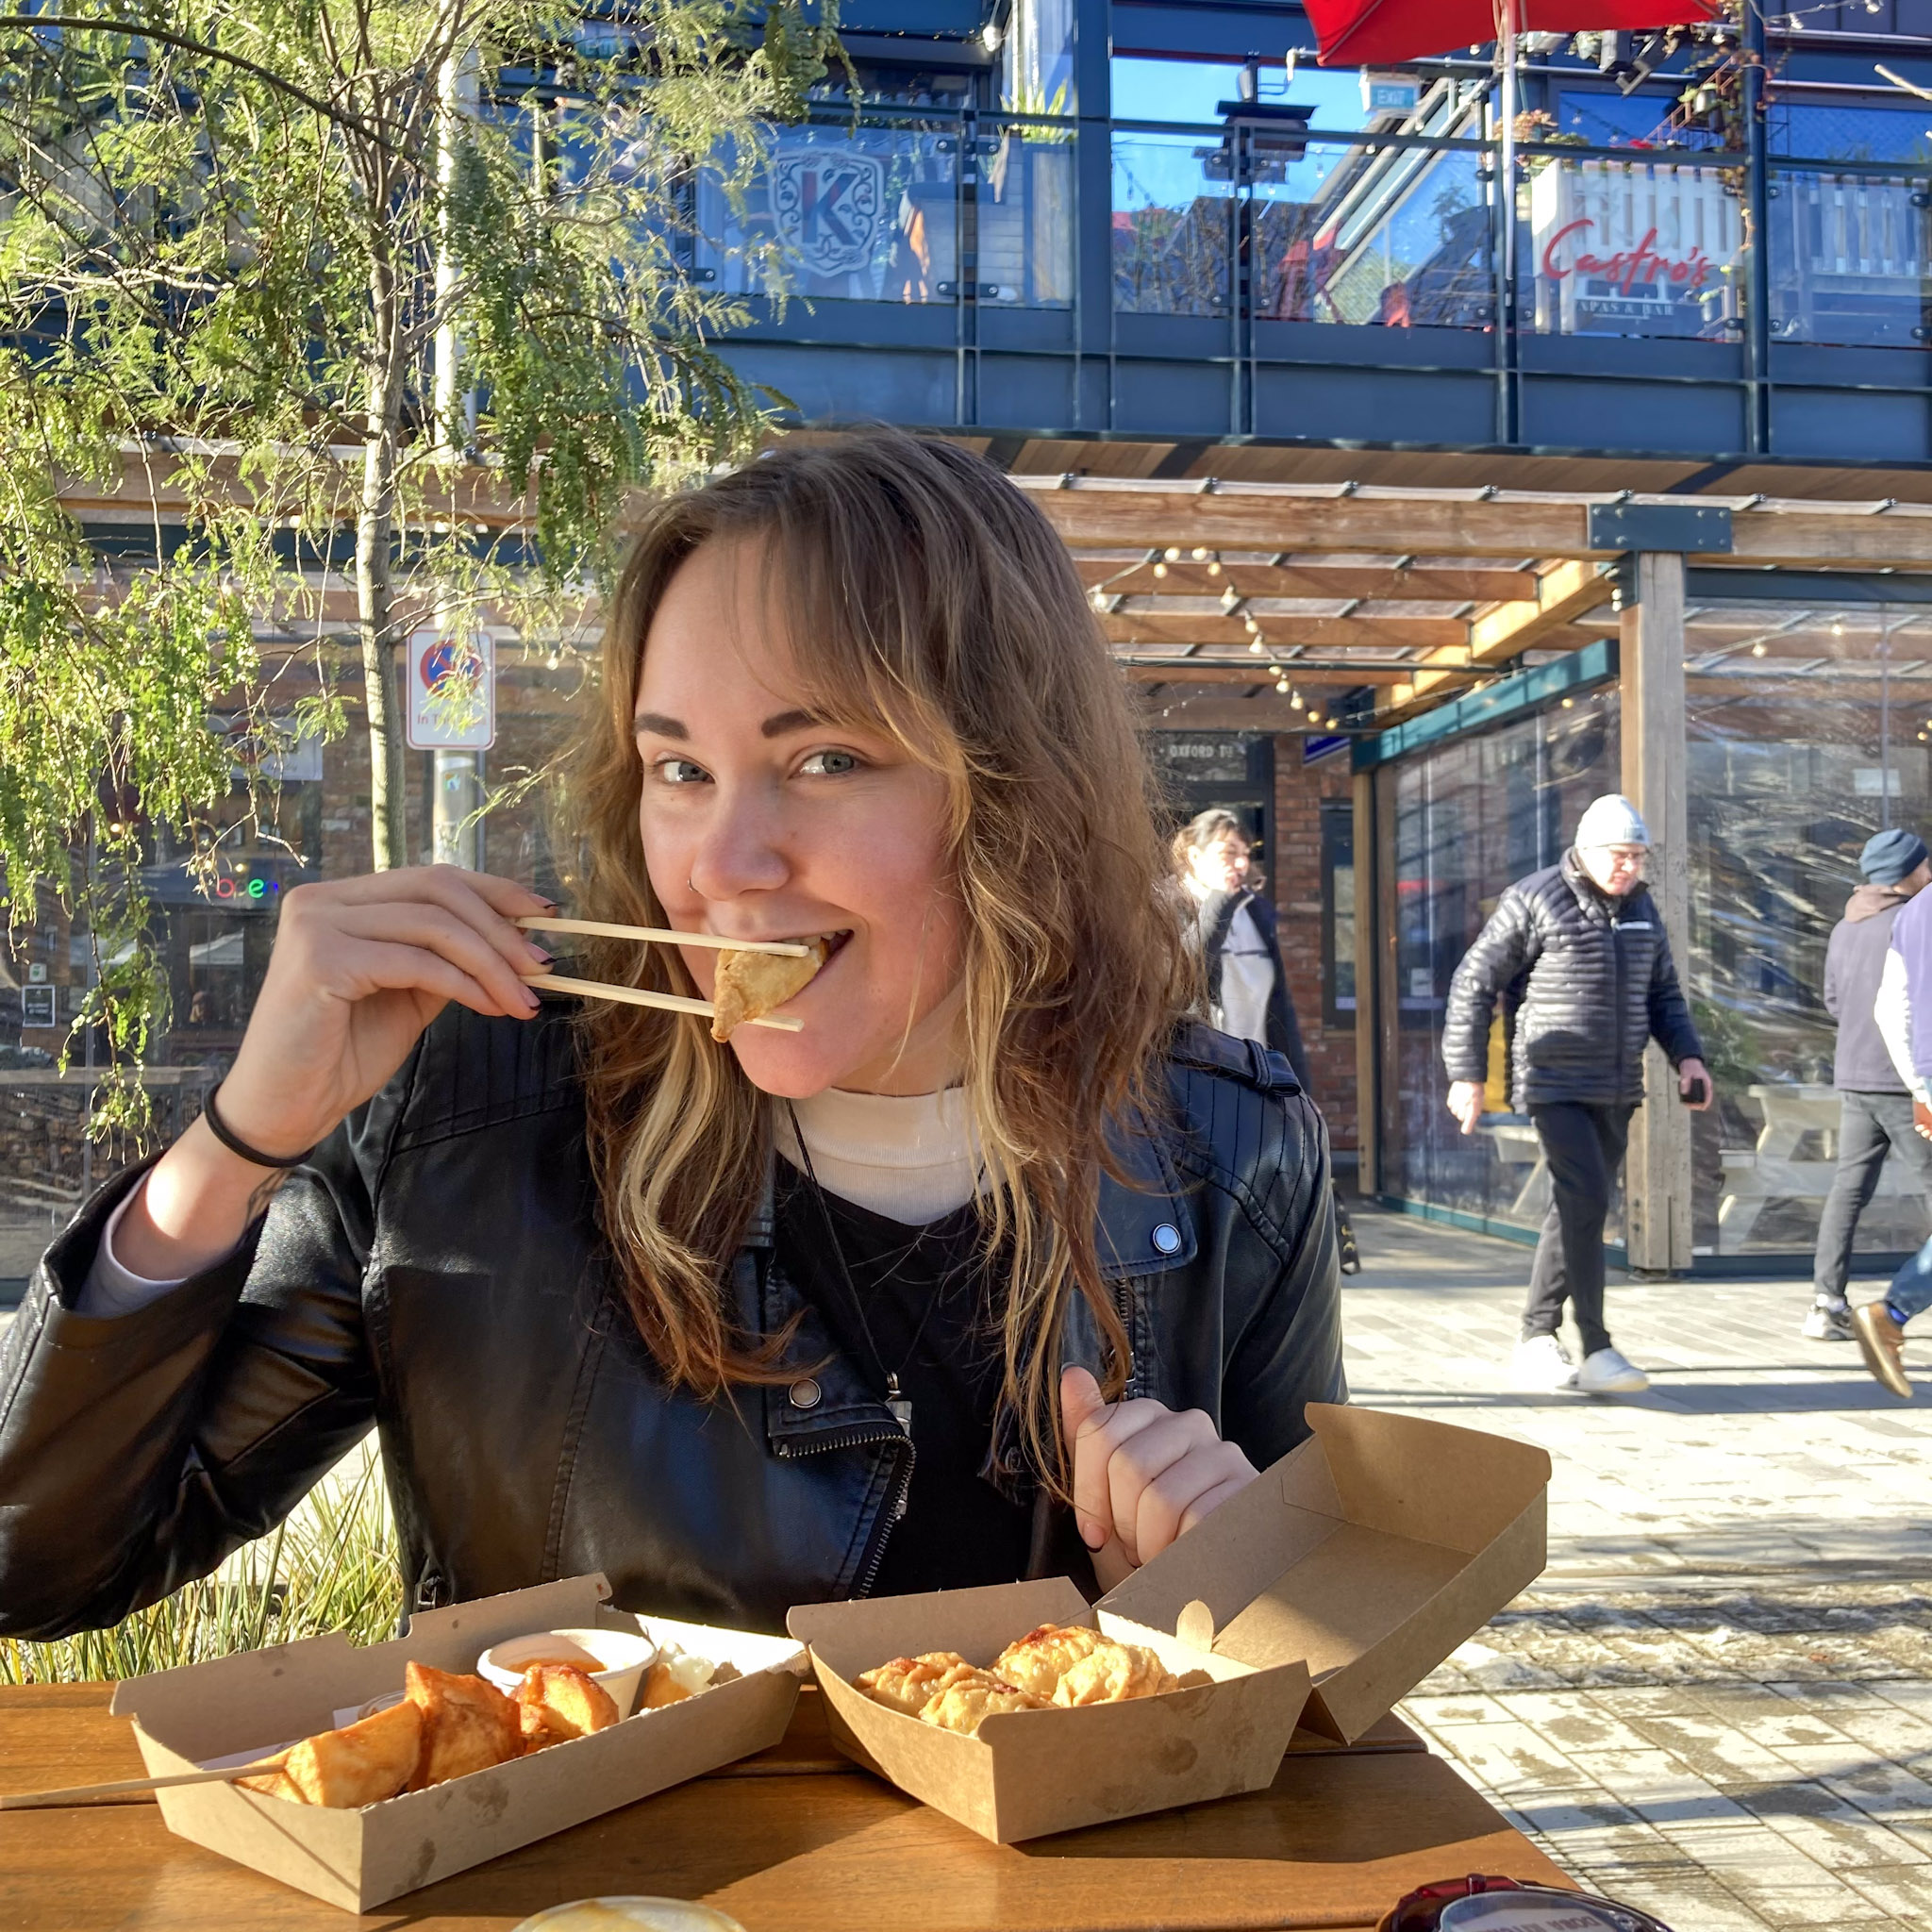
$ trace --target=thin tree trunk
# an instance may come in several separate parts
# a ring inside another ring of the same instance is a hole
[[[396,497],[402,372],[398,342],[400,320],[394,267],[384,247],[374,252],[371,283],[374,361],[371,369],[356,562],[359,631],[370,757],[373,862],[377,872],[408,863],[405,749],[392,672],[397,642],[391,555]]]

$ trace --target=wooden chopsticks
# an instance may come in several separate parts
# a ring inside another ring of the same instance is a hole
[[[721,950],[749,951],[787,957],[807,957],[811,949],[799,942],[740,940],[709,934],[627,925],[613,923],[557,917],[520,917],[511,923],[524,929],[566,932],[681,945],[689,944]]]
[[[0,1811],[31,1808],[45,1808],[144,1798],[158,1790],[177,1787],[233,1781],[245,1776],[270,1773],[281,1769],[279,1757],[238,1766],[0,1796]]]
[[[748,951],[790,957],[809,957],[810,948],[796,942],[739,941],[710,935],[558,917],[520,917],[512,923],[522,929],[575,933],[671,944],[693,944],[720,950]],[[524,973],[525,982],[534,988],[705,1017],[715,1017],[713,1004],[697,998],[542,972]],[[743,1023],[791,1032],[803,1031],[803,1023],[795,1018],[769,1013]]]

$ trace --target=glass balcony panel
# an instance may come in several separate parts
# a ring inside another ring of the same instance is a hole
[[[1273,183],[1265,148],[1253,156],[1251,222],[1258,316],[1276,320],[1408,327],[1489,328],[1493,322],[1492,220],[1479,155],[1464,151],[1308,144],[1306,155]]]
[[[959,133],[836,124],[773,128],[762,162],[738,198],[726,191],[731,158],[700,175],[697,185],[695,273],[730,294],[918,303],[957,301],[959,248]]]
[[[1924,340],[1927,321],[1927,177],[1876,175],[1778,168],[1769,183],[1771,325],[1775,340],[1844,345],[1913,347]]]
[[[1733,340],[1740,329],[1744,242],[1740,170],[1635,161],[1531,158],[1526,193],[1527,227],[1523,253],[1523,327],[1545,334]]]
[[[1025,125],[981,140],[973,206],[974,250],[966,275],[976,283],[979,303],[1032,308],[1060,308],[1072,306],[1074,282],[1074,150],[1072,128]]]
[[[1113,143],[1112,253],[1116,310],[1125,313],[1215,317],[1230,312],[1234,186],[1224,151],[1212,135],[1116,135]]]

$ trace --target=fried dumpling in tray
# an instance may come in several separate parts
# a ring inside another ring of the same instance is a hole
[[[417,1766],[422,1742],[423,1714],[419,1707],[406,1700],[350,1724],[304,1739],[280,1756],[278,1770],[235,1780],[240,1786],[272,1797],[332,1808],[354,1809],[390,1798],[401,1791]]]
[[[859,1674],[856,1686],[876,1702],[911,1716],[919,1716],[935,1694],[956,1681],[979,1675],[958,1653],[941,1652],[913,1657],[901,1657]]]
[[[924,1723],[974,1736],[985,1717],[1001,1712],[1049,1707],[1047,1700],[1003,1682],[988,1672],[974,1671],[937,1691],[919,1713]]]
[[[481,1676],[445,1673],[411,1660],[406,1664],[406,1697],[422,1714],[422,1750],[408,1788],[412,1791],[522,1757],[524,1746],[518,1706]]]

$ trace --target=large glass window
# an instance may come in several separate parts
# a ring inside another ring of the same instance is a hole
[[[1500,1015],[1491,1042],[1489,1110],[1479,1133],[1464,1138],[1447,1111],[1441,1041],[1446,995],[1453,972],[1508,884],[1559,859],[1577,817],[1591,797],[1619,788],[1618,703],[1613,690],[1579,695],[1491,731],[1424,752],[1379,774],[1377,808],[1390,876],[1382,904],[1393,925],[1393,981],[1383,989],[1384,1187],[1396,1195],[1524,1228],[1539,1225],[1548,1207],[1548,1178],[1530,1121],[1509,1110],[1505,1026]]]
[[[1689,626],[1690,993],[1718,1091],[1718,1106],[1692,1121],[1696,1185],[1692,1241],[1706,1252],[1809,1251],[1835,1162],[1839,1103],[1832,1084],[1836,1024],[1824,1004],[1825,947],[1857,881],[1860,846],[1882,825],[1932,825],[1926,736],[1932,691],[1922,672],[1928,626],[1909,613],[1739,606],[1700,611]],[[1862,1249],[1890,1252],[1917,1246],[1926,1234],[1925,1207],[1892,1163],[1857,1229]]]

